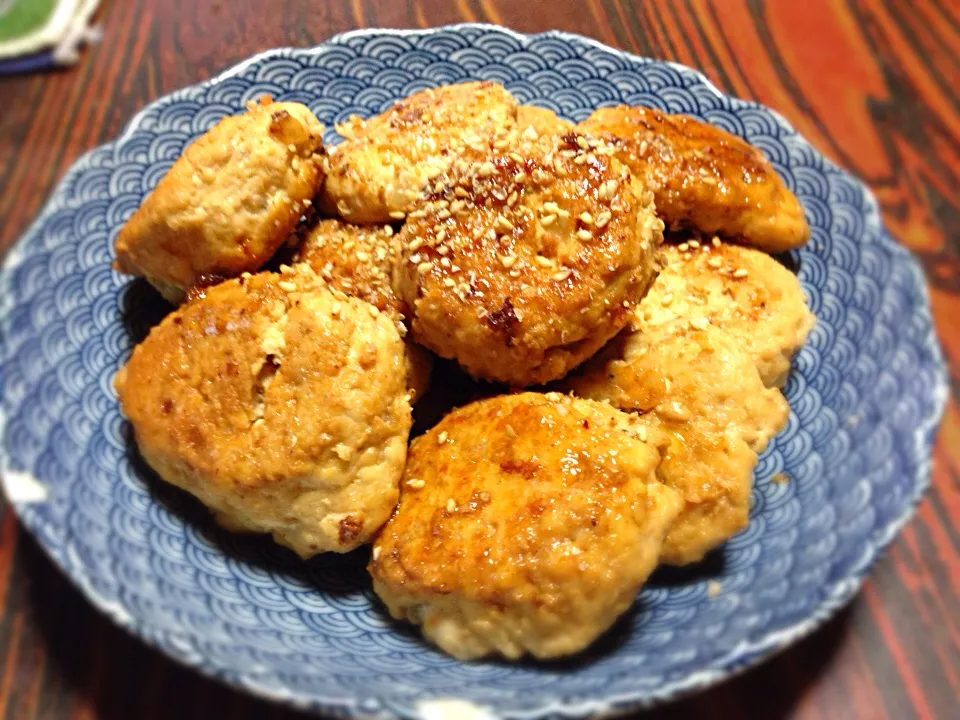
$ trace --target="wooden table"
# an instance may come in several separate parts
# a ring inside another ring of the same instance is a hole
[[[960,706],[960,338],[960,7],[956,0],[779,0],[657,0],[407,0],[308,0],[264,3],[256,0],[107,0],[103,14],[104,42],[85,53],[79,65],[61,72],[0,80],[0,251],[7,249],[35,215],[61,175],[79,154],[115,136],[136,110],[159,95],[206,78],[259,50],[284,45],[311,46],[338,32],[362,26],[417,27],[465,21],[495,22],[527,33],[559,27],[641,54],[678,61],[703,70],[722,90],[775,107],[824,153],[868,181],[878,195],[890,230],[921,257],[930,279],[937,323],[951,362],[953,395],[936,448],[933,489],[851,606],[815,635],[740,678],[650,715],[685,718],[955,718]],[[235,692],[189,672],[125,634],[93,610],[46,558],[0,502],[0,717],[15,720],[35,718],[205,718],[217,712],[232,718],[292,718],[298,715]]]

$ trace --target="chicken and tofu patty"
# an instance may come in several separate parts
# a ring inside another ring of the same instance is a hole
[[[325,219],[305,231],[302,242],[294,256],[294,261],[306,263],[333,288],[368,302],[382,311],[398,316],[403,315],[403,308],[392,287],[392,274],[400,254],[399,240],[391,225],[355,225],[335,219]]]
[[[517,102],[501,85],[490,81],[457,84],[422,90],[398,102],[386,111],[367,120],[354,116],[335,128],[346,139],[330,149],[323,198],[325,208],[352,222],[374,223],[402,219],[428,179],[445,171],[462,150],[471,148],[482,153],[489,145],[494,134],[512,127],[516,120]]]
[[[764,387],[748,355],[720,330],[708,326],[701,329],[681,320],[645,333],[622,333],[603,353],[565,381],[564,386],[580,397],[609,402],[623,410],[640,413],[638,421],[652,433],[664,433],[668,440],[663,461],[657,471],[659,479],[682,494],[685,506],[666,538],[661,561],[678,566],[699,560],[709,551],[745,527],[748,521],[750,493],[757,455],[786,423],[790,409],[779,391]]]
[[[135,350],[115,380],[122,410],[132,425],[141,454],[162,479],[195,495],[230,529],[267,533],[305,558],[324,551],[346,552],[369,540],[388,518],[397,501],[411,424],[402,341],[390,317],[363,301],[332,291],[305,267],[298,272],[263,273],[224,282],[168,315]]]
[[[677,493],[656,480],[655,470],[660,460],[659,445],[640,428],[638,419],[604,404],[556,394],[525,393],[491,398],[459,408],[411,445],[398,509],[375,542],[370,568],[375,590],[394,617],[422,625],[424,635],[454,657],[469,659],[495,653],[515,660],[526,652],[545,659],[577,652],[594,640],[633,604],[637,592],[657,563],[663,538],[683,503]]]
[[[267,98],[249,105],[245,113],[225,118],[189,145],[118,233],[115,245],[117,270],[147,279],[174,305],[182,301],[187,291],[211,278],[231,277],[258,270],[285,241],[322,184],[322,125],[305,105],[289,102],[272,102]]]
[[[448,172],[434,179],[400,232],[402,259],[395,279],[398,293],[409,309],[414,338],[444,358],[454,358],[474,377],[522,386],[540,384],[562,376],[591,355],[623,327],[652,280],[663,224],[655,215],[651,194],[632,178],[628,169],[609,155],[613,148],[583,135],[541,136],[531,126],[521,133],[507,134],[496,141],[494,149],[481,159],[458,159]]]
[[[621,105],[598,109],[578,125],[579,130],[605,138],[619,147],[617,155],[654,193],[658,213],[671,229],[692,228],[708,234],[718,233],[737,238],[769,252],[778,252],[798,247],[808,241],[809,231],[802,205],[761,151],[738,137],[707,123],[686,115],[671,115],[656,109]]]
[[[399,240],[391,225],[356,225],[333,219],[319,221],[307,231],[294,257],[295,262],[307,263],[330,287],[367,302],[393,317],[402,336],[406,334],[406,327],[402,324],[405,309],[392,288],[392,276],[400,255]],[[433,362],[431,354],[423,348],[408,340],[406,346],[408,382],[414,403],[425,394],[429,386]]]
[[[684,319],[697,323],[709,322],[722,330],[752,357],[765,384],[769,387],[782,387],[786,382],[793,357],[803,345],[816,320],[807,306],[802,288],[796,276],[773,258],[757,250],[715,240],[711,242],[691,240],[678,244],[664,244],[661,253],[662,269],[647,295],[639,305],[632,324],[641,331]]]

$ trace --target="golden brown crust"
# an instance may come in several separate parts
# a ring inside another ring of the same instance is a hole
[[[653,191],[658,213],[672,229],[690,227],[708,234],[718,233],[735,237],[770,252],[777,252],[801,246],[809,238],[809,229],[800,203],[761,151],[735,136],[707,123],[685,115],[671,115],[652,108],[618,106],[598,109],[578,126],[580,130],[606,138],[619,146],[618,157]]]
[[[303,242],[294,257],[295,262],[306,262],[332,288],[367,302],[394,317],[400,334],[406,336],[406,327],[402,324],[405,309],[392,288],[392,274],[399,260],[400,246],[392,226],[358,226],[334,219],[321,221],[306,232]],[[412,402],[416,403],[428,391],[433,363],[431,354],[408,339],[405,343],[407,373]]]
[[[654,255],[662,237],[662,224],[654,215],[651,196],[633,182],[627,169],[607,154],[612,150],[583,135],[539,136],[530,128],[498,138],[491,153],[476,160],[458,160],[447,173],[435,178],[400,233],[402,261],[396,280],[397,291],[410,310],[413,337],[441,356],[455,359],[473,376],[522,386],[546,382],[561,376],[595,352],[626,323],[631,310],[647,288],[655,271]]]
[[[330,149],[324,200],[325,208],[352,222],[387,222],[402,218],[428,179],[445,171],[463,148],[471,146],[486,147],[495,133],[513,126],[516,116],[516,101],[502,86],[491,81],[458,84],[420,91],[398,102],[385,112],[367,120],[354,117],[336,128],[345,141]]]
[[[638,331],[670,323],[679,318],[697,322],[705,320],[720,328],[752,357],[767,387],[782,387],[787,380],[792,358],[803,345],[816,319],[807,307],[803,291],[796,276],[778,262],[760,251],[727,243],[691,240],[680,244],[664,244],[661,254],[662,270],[638,308],[633,324]]]
[[[287,238],[322,182],[321,160],[323,127],[306,107],[297,103],[273,103],[267,98],[257,104],[252,102],[244,114],[227,117],[188,146],[122,229],[116,239],[117,270],[146,278],[170,301],[179,304],[187,290],[211,276],[224,278],[259,269]]]
[[[392,288],[392,274],[400,253],[399,241],[390,225],[359,226],[332,219],[321,221],[307,231],[302,244],[294,257],[296,262],[305,262],[333,288],[372,304],[382,311],[401,316],[404,311]]]
[[[662,561],[671,564],[684,564],[702,559],[703,555],[747,525],[752,474],[759,453],[785,424],[790,410],[779,391],[764,387],[748,355],[720,329],[707,325],[699,329],[683,319],[643,332],[624,332],[596,358],[565,380],[562,386],[581,397],[608,401],[621,409],[642,413],[641,420],[652,432],[664,432],[669,439],[664,460],[657,472],[659,479],[682,493],[687,504],[665,540]]]
[[[370,569],[376,590],[394,616],[422,624],[424,633],[448,652],[464,659],[496,652],[514,659],[527,651],[541,658],[577,652],[598,636],[633,602],[635,594],[655,566],[663,536],[680,507],[679,496],[653,478],[660,457],[654,438],[640,439],[637,420],[606,405],[553,394],[526,393],[483,400],[458,409],[412,443],[398,509],[376,541]]]
[[[115,381],[122,408],[133,426],[142,455],[164,480],[193,493],[235,529],[272,533],[276,540],[306,557],[321,551],[347,551],[366,541],[386,521],[396,501],[411,421],[402,341],[391,319],[366,303],[329,290],[311,271],[264,273],[222,283],[168,316],[135,350]]]
[[[517,112],[517,130],[522,133],[528,127],[532,127],[540,135],[562,135],[573,131],[576,127],[571,121],[561,118],[550,109],[531,105],[519,105]]]

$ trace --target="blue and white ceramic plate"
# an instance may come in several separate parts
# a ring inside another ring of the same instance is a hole
[[[425,31],[365,31],[339,36],[314,49],[280,49],[261,54],[211,80],[160,99],[136,116],[120,139],[83,156],[64,178],[43,212],[10,254],[0,280],[0,411],[3,479],[10,501],[23,522],[90,601],[120,624],[183,663],[252,692],[342,716],[421,716],[440,700],[456,697],[506,718],[572,717],[645,706],[711,685],[761,660],[811,631],[852,597],[870,566],[909,516],[929,481],[931,439],[946,397],[945,375],[921,270],[882,226],[875,199],[861,183],[824,159],[777,114],[757,104],[725,96],[694,70],[627,54],[570,34],[519,35],[493,26],[462,25]],[[117,230],[191,139],[262,93],[307,104],[328,127],[354,113],[370,116],[417,89],[470,79],[498,80],[522,101],[546,106],[575,121],[604,104],[640,104],[698,116],[746,138],[768,155],[806,207],[813,239],[793,260],[818,321],[785,389],[792,409],[789,425],[759,461],[750,525],[700,572],[656,577],[640,595],[636,610],[590,652],[568,663],[459,663],[424,644],[414,632],[390,621],[375,602],[365,573],[366,552],[302,562],[265,539],[230,535],[215,528],[195,502],[159,484],[132,452],[111,380],[148,322],[136,287],[110,269]]]

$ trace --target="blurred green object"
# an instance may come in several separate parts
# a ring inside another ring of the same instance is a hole
[[[0,42],[16,38],[22,38],[39,31],[49,22],[57,6],[56,0],[0,0]]]
[[[0,74],[31,71],[76,62],[80,45],[97,38],[97,34],[91,27],[91,22],[100,0],[0,0]]]

